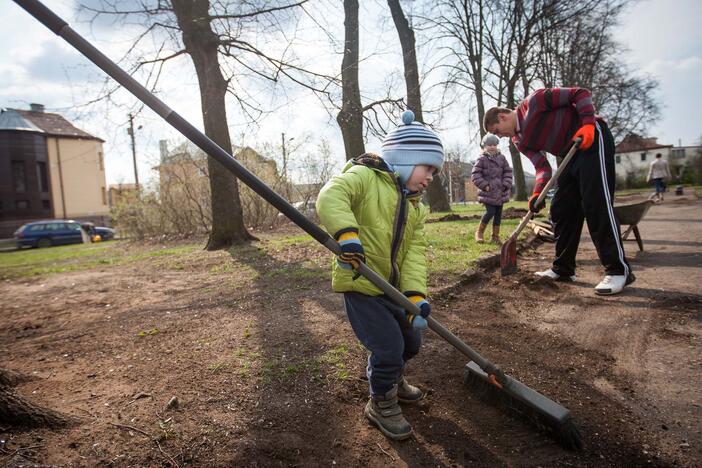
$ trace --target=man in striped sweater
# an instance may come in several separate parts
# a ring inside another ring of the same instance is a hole
[[[580,148],[558,180],[558,187],[551,206],[551,217],[555,224],[556,254],[552,267],[536,274],[551,279],[565,281],[575,281],[575,261],[584,220],[587,220],[589,230],[605,272],[605,277],[595,288],[596,293],[602,295],[617,294],[635,279],[625,256],[618,225],[613,210],[613,196],[615,180],[613,137],[605,121],[595,113],[590,91],[582,88],[546,88],[535,91],[514,110],[494,106],[485,113],[483,124],[485,131],[504,137],[510,137],[517,148],[532,161],[536,170],[536,178],[534,191],[529,201],[529,209],[536,213],[544,206],[536,206],[537,198],[551,176],[551,168],[544,152],[563,157],[576,137],[582,138]]]

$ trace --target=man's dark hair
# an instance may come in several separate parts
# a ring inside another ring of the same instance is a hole
[[[513,110],[501,107],[492,107],[484,114],[483,123],[483,127],[485,131],[489,133],[488,126],[494,125],[494,124],[498,123],[498,114],[511,113]]]

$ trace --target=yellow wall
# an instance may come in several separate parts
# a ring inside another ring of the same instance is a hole
[[[76,218],[109,214],[109,208],[107,202],[106,184],[104,166],[104,154],[102,168],[100,162],[100,156],[103,152],[101,142],[96,140],[48,137],[47,142],[54,213],[55,218],[64,218],[64,212],[63,199],[65,200],[65,218]],[[59,153],[60,157],[61,173],[63,180],[63,198],[61,194],[61,180],[59,170]],[[106,195],[103,199],[103,190]]]

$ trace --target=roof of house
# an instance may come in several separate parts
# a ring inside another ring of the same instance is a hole
[[[3,109],[0,113],[0,130],[9,130],[30,131],[42,133],[52,136],[57,136],[71,138],[78,138],[98,140],[104,142],[101,138],[92,135],[76,127],[59,114],[37,111],[14,109]]]
[[[35,132],[39,133],[43,133],[45,132],[27,119],[23,118],[18,112],[13,109],[3,109],[0,113],[0,130],[11,130]]]
[[[675,145],[665,145],[657,143],[657,138],[653,137],[646,138],[636,134],[628,134],[615,148],[615,153],[622,153],[651,150],[656,149],[673,147]]]

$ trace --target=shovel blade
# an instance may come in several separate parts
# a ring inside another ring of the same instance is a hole
[[[513,237],[502,245],[500,255],[500,266],[501,276],[506,276],[517,272],[517,239]]]

